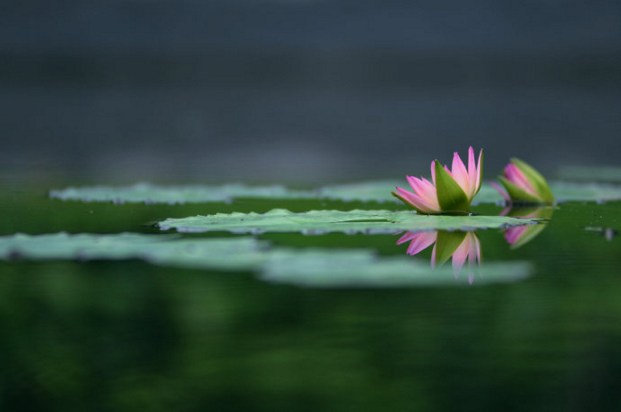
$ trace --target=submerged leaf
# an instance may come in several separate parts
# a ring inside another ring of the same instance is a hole
[[[255,213],[238,213],[220,214],[173,219],[166,219],[158,224],[162,230],[175,229],[181,232],[194,232],[227,231],[235,233],[300,232],[307,234],[319,234],[333,232],[356,233],[393,233],[408,230],[412,231],[429,230],[461,230],[517,226],[536,222],[536,220],[527,220],[498,216],[458,216],[420,215],[410,211],[366,210],[339,211],[333,210],[316,210],[300,213],[295,213],[281,209],[275,209],[263,214]]]

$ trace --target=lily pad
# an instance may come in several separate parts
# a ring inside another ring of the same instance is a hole
[[[250,186],[243,184],[164,186],[142,183],[136,185],[121,187],[105,186],[83,187],[72,187],[60,190],[54,190],[50,191],[50,197],[62,200],[74,200],[88,202],[139,203],[165,203],[169,204],[192,203],[221,202],[229,202],[236,198],[300,199],[317,197],[312,191],[294,190],[279,185],[265,186]]]
[[[369,249],[313,249],[269,248],[266,242],[244,237],[217,239],[185,239],[174,236],[132,234],[104,235],[59,233],[46,235],[29,235],[19,234],[0,238],[0,259],[57,260],[116,260],[139,259],[158,265],[191,268],[257,272],[263,280],[312,287],[384,287],[407,286],[445,286],[463,283],[459,277],[455,280],[454,272],[449,267],[432,270],[428,263],[418,259],[399,257],[378,257]],[[531,273],[530,264],[519,263],[486,263],[486,268],[473,267],[476,284],[514,281],[522,279]]]
[[[176,236],[158,235],[147,235],[126,233],[111,235],[77,234],[58,233],[46,235],[31,235],[19,234],[11,236],[0,237],[0,259],[23,259],[46,260],[54,259],[81,260],[114,260],[141,259],[155,264],[188,267],[235,270],[253,269],[265,259],[262,252],[266,244],[253,238],[243,237],[212,239],[181,239]]]
[[[621,183],[621,167],[582,167],[574,166],[572,167],[565,167],[561,168],[558,174],[558,177],[563,180],[586,182],[598,182]]]
[[[385,180],[327,186],[313,190],[293,190],[280,185],[266,186],[249,186],[242,184],[165,186],[149,184],[140,184],[122,187],[105,186],[85,187],[72,187],[60,190],[51,190],[50,196],[56,199],[68,201],[127,203],[164,203],[168,204],[228,202],[241,198],[270,199],[318,199],[350,201],[398,202],[391,194],[392,189],[404,182]],[[551,187],[557,202],[578,201],[598,201],[621,200],[621,186],[587,183],[551,182]],[[471,204],[502,203],[502,197],[488,184],[484,184]]]
[[[400,185],[403,186],[403,182],[384,180],[328,186],[319,189],[318,193],[319,197],[334,200],[357,201],[393,202],[398,203],[399,201],[394,198],[390,192],[395,187]],[[502,197],[488,184],[484,184],[475,198],[472,204],[487,203],[496,203],[502,201]]]
[[[390,195],[390,190],[399,184],[398,182],[384,181],[365,182],[325,187],[319,190],[319,196],[325,198],[336,200],[355,201],[361,201],[398,202]],[[595,202],[621,200],[621,185],[617,185],[593,183],[576,183],[555,181],[549,183],[557,203],[573,201],[590,201]],[[504,199],[486,182],[471,204],[502,203]]]
[[[333,210],[316,210],[300,213],[296,213],[281,209],[274,209],[266,213],[234,213],[167,219],[157,225],[163,230],[175,229],[180,232],[201,232],[226,231],[235,233],[300,232],[307,234],[321,234],[333,232],[378,234],[383,233],[394,233],[406,230],[414,231],[431,230],[467,230],[491,228],[501,228],[536,223],[537,220],[520,219],[500,216],[436,216],[420,215],[410,211],[368,210],[339,211]]]
[[[531,275],[533,270],[532,265],[525,262],[492,262],[477,266],[465,268],[458,274],[448,265],[432,270],[427,262],[409,257],[387,257],[377,258],[371,252],[363,250],[342,251],[307,250],[302,252],[284,251],[276,251],[267,262],[261,276],[266,281],[289,284],[306,287],[332,288],[357,287],[439,286],[498,283],[519,281]]]

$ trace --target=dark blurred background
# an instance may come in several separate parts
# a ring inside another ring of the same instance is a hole
[[[521,156],[548,173],[561,164],[617,164],[621,148],[621,2],[544,0],[516,2],[443,0],[430,2],[375,0],[120,0],[45,1],[25,0],[0,3],[0,158],[2,173],[35,177],[54,174],[73,181],[256,181],[315,182],[401,176],[406,173],[426,173],[431,158],[449,161],[453,150],[465,151],[469,144],[487,149],[487,172],[495,173],[510,156]]]

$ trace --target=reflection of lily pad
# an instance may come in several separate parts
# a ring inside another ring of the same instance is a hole
[[[226,202],[236,198],[302,199],[317,197],[312,192],[288,189],[280,185],[266,186],[249,186],[242,184],[205,185],[164,186],[149,184],[136,184],[136,185],[121,187],[103,186],[72,188],[50,191],[50,197],[62,200],[75,200],[91,202],[138,203],[166,203],[170,204],[187,203]]]
[[[175,229],[181,232],[194,232],[227,231],[237,233],[290,232],[301,232],[307,234],[319,234],[333,232],[356,233],[391,233],[407,230],[458,230],[507,227],[527,224],[537,222],[533,220],[527,220],[498,216],[435,216],[419,215],[411,211],[363,210],[342,211],[326,210],[316,210],[300,213],[295,213],[281,209],[275,209],[264,214],[252,213],[240,213],[220,214],[173,219],[167,219],[159,223],[159,227],[164,230]]]
[[[138,203],[165,203],[172,204],[218,202],[225,202],[241,198],[270,199],[318,199],[355,201],[398,202],[390,193],[396,186],[405,184],[400,181],[370,181],[357,183],[327,186],[314,190],[295,190],[276,185],[272,186],[248,186],[241,184],[212,185],[163,186],[148,184],[141,184],[123,187],[109,187],[105,186],[74,188],[50,191],[50,197],[62,200],[74,200],[91,202]],[[621,186],[581,183],[551,182],[550,186],[558,202],[575,201],[594,201],[621,200]],[[499,203],[503,198],[488,184],[484,184],[472,204]]]
[[[60,233],[47,235],[28,235],[20,234],[12,236],[0,237],[0,258],[17,258],[42,260],[51,259],[106,260],[140,259],[156,264],[189,267],[240,270],[251,269],[264,260],[261,250],[263,247],[262,242],[246,237],[215,239],[179,239],[175,236],[147,235],[125,233],[116,235],[70,234]]]
[[[341,287],[346,286],[369,287],[418,286],[452,285],[461,283],[461,279],[455,282],[451,268],[432,270],[427,262],[411,258],[378,257],[369,249],[315,249],[269,248],[266,242],[244,237],[217,239],[194,238],[184,239],[175,236],[130,234],[108,235],[96,235],[88,234],[72,235],[62,233],[46,235],[15,235],[0,238],[0,259],[59,260],[116,260],[139,259],[155,264],[166,266],[239,271],[256,271],[264,280],[316,287]],[[515,281],[523,278],[530,273],[530,265],[523,263],[490,263],[482,270],[477,268],[475,282],[479,284]]]
[[[283,251],[277,253],[267,262],[262,276],[264,280],[301,286],[330,288],[349,287],[376,287],[468,285],[468,277],[465,272],[456,279],[452,269],[446,266],[432,270],[427,262],[409,257],[393,257],[375,258],[372,253],[364,251],[338,251],[309,250],[302,252]],[[530,275],[532,271],[531,265],[524,262],[500,262],[486,264],[474,268],[474,285],[493,283],[518,281]]]

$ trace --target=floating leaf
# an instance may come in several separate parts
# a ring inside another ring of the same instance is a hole
[[[389,192],[399,183],[395,181],[371,181],[365,182],[324,187],[318,191],[320,197],[336,200],[355,201],[398,202]],[[595,202],[621,200],[621,185],[589,183],[549,182],[557,203],[576,201],[588,201]],[[483,184],[479,193],[473,200],[472,204],[501,203],[504,199],[488,184]]]
[[[252,238],[244,237],[213,239],[180,239],[175,236],[131,234],[127,233],[111,235],[76,234],[59,233],[46,235],[31,235],[19,234],[0,238],[0,258],[6,259],[19,258],[44,260],[51,259],[108,260],[141,259],[155,264],[216,269],[242,270],[254,268],[265,259],[262,252],[265,244]]]
[[[71,188],[50,191],[50,197],[68,201],[128,203],[164,203],[171,204],[221,202],[227,202],[241,198],[274,199],[320,199],[350,201],[399,202],[390,194],[399,181],[370,181],[357,183],[328,186],[314,190],[294,190],[279,186],[248,186],[240,184],[230,184],[218,186],[200,185],[178,186],[165,186],[142,184],[124,187],[109,187],[103,186],[93,187]],[[599,184],[551,182],[550,185],[557,202],[578,201],[596,201],[621,200],[621,186]],[[502,198],[489,184],[484,184],[471,204],[498,203],[502,202]]]
[[[621,185],[614,185],[591,183],[579,183],[557,182],[552,182],[551,188],[555,196],[557,203],[572,201],[587,201],[600,202],[621,200]]]
[[[560,169],[558,176],[560,179],[565,180],[587,182],[598,182],[621,183],[621,167],[583,167],[573,166],[571,167],[564,167]]]
[[[386,257],[378,258],[368,251],[361,250],[345,251],[305,250],[301,252],[285,251],[277,251],[266,264],[262,275],[263,279],[272,282],[283,283],[306,287],[336,288],[351,287],[380,287],[468,285],[469,277],[465,272],[456,278],[450,265],[432,270],[427,262],[409,257]],[[532,273],[532,266],[524,262],[493,262],[477,266],[473,274],[474,285],[503,282],[511,282],[524,279]]]
[[[378,257],[369,249],[312,249],[268,248],[266,243],[245,237],[218,239],[195,238],[183,239],[175,236],[130,234],[106,235],[78,234],[74,235],[61,233],[45,235],[14,235],[0,238],[0,259],[60,260],[116,260],[139,259],[155,264],[166,266],[239,271],[248,270],[260,273],[260,277],[265,280],[314,287],[341,287],[448,286],[462,283],[461,278],[456,281],[449,267],[433,271],[426,262],[410,258]],[[520,280],[530,273],[530,265],[523,263],[490,263],[488,271],[476,269],[475,283],[480,284]]]
[[[72,187],[60,190],[51,190],[50,197],[62,200],[76,200],[88,202],[139,203],[165,203],[169,204],[188,203],[223,202],[227,202],[237,198],[299,199],[310,198],[316,198],[314,192],[288,189],[280,185],[266,186],[249,186],[242,184],[204,185],[162,186],[143,183],[124,187],[101,186],[76,188]]]
[[[533,220],[527,220],[498,216],[458,216],[420,215],[410,211],[366,210],[339,211],[331,210],[316,210],[300,213],[296,213],[281,209],[275,209],[263,214],[255,213],[240,213],[220,214],[173,219],[166,219],[158,224],[162,230],[175,229],[181,232],[194,232],[227,231],[235,233],[300,232],[307,234],[320,234],[332,232],[357,233],[393,233],[406,230],[465,230],[517,226],[537,222]]]

